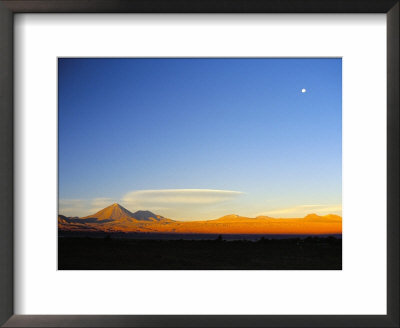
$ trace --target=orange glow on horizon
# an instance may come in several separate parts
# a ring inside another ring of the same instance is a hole
[[[70,223],[59,217],[59,229],[71,231],[91,231],[114,232],[132,232],[192,234],[342,234],[342,217],[335,215],[330,215],[320,216],[312,214],[302,218],[277,219],[268,217],[247,218],[233,215],[214,220],[200,221],[175,221],[167,219],[163,219],[159,221],[137,221],[126,219],[117,220],[100,224],[98,223],[85,222],[85,219],[80,219],[79,222]]]

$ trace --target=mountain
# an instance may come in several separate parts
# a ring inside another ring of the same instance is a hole
[[[265,216],[259,216],[255,218],[245,217],[233,214],[224,216],[218,219],[202,221],[175,221],[153,213],[149,211],[141,210],[133,213],[118,204],[113,204],[96,213],[82,218],[59,216],[58,221],[59,230],[74,231],[130,232],[164,233],[231,234],[340,234],[342,231],[342,218],[337,215],[328,215],[320,216],[316,214],[310,214],[302,218],[273,218]]]
[[[274,218],[266,216],[258,216],[254,218],[245,217],[233,214],[230,214],[214,220],[210,220],[210,221],[219,222],[246,222],[251,223],[268,220],[269,219],[274,219]]]
[[[304,220],[308,221],[319,222],[328,222],[326,221],[333,222],[340,222],[342,221],[342,217],[337,215],[331,214],[320,216],[316,214],[312,213],[314,214],[310,214],[304,217]]]
[[[72,217],[66,217],[62,215],[58,215],[58,229],[64,231],[76,231],[95,232],[100,230],[94,225],[85,223],[87,222],[75,217],[71,218]]]
[[[166,218],[159,215],[157,215],[149,211],[146,211],[140,210],[133,213],[133,216],[136,220],[141,221],[159,221]]]
[[[128,210],[120,205],[116,203],[115,203],[111,205],[95,213],[95,214],[80,218],[83,219],[97,218],[99,221],[106,220],[116,220],[135,219],[133,213]]]
[[[223,222],[233,222],[244,221],[249,220],[249,218],[240,216],[239,215],[231,214],[229,215],[227,215],[214,220],[210,220],[208,221]]]
[[[148,211],[139,210],[134,213],[131,212],[122,206],[116,203],[115,203],[101,210],[94,214],[87,216],[81,218],[81,220],[114,221],[125,221],[123,220],[132,221],[161,221],[166,219],[161,216]]]

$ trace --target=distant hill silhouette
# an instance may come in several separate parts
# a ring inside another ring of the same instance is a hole
[[[214,220],[196,221],[175,221],[145,210],[140,210],[133,213],[120,205],[115,203],[101,210],[94,214],[80,218],[76,217],[68,217],[61,215],[58,216],[58,226],[60,230],[69,231],[88,231],[111,232],[135,232],[168,233],[237,234],[342,234],[342,219],[340,216],[331,214],[322,216],[315,214],[310,214],[302,218],[273,218],[265,216],[259,216],[255,218],[250,218],[231,214]]]

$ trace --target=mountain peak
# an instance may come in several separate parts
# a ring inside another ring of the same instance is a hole
[[[135,212],[134,211],[133,216],[134,218],[141,221],[152,221],[161,219],[164,217],[155,214],[150,211],[146,210],[139,210]]]
[[[342,222],[342,217],[338,215],[333,214],[321,215],[314,214],[310,214],[306,216],[305,215],[304,219],[309,221],[318,222]]]
[[[134,218],[132,213],[128,210],[120,205],[116,203],[115,203],[111,205],[95,213],[95,214],[84,217],[83,219],[92,218],[96,218],[99,220],[117,220],[130,219]]]
[[[107,207],[114,207],[112,208],[118,207],[123,208],[120,204],[116,203],[114,203],[109,206]]]
[[[119,204],[118,203],[114,203],[99,211],[94,214],[81,218],[84,219],[93,219],[95,218],[99,221],[109,220],[114,221],[123,221],[127,220],[131,222],[134,221],[155,221],[164,220],[165,218],[159,215],[157,215],[149,211],[145,210],[140,210],[133,213],[128,210]]]
[[[312,213],[307,215],[303,218],[308,219],[316,219],[321,217],[315,213]]]
[[[243,217],[236,214],[228,214],[230,215],[226,215],[215,220],[216,221],[225,221],[230,222],[237,221],[245,219],[249,219],[244,217]]]
[[[150,211],[146,210],[139,210],[133,213],[138,214],[149,214],[153,215],[155,214]]]

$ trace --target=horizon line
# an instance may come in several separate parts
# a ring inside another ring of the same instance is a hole
[[[179,222],[185,222],[208,221],[212,221],[220,219],[225,217],[232,216],[243,218],[252,219],[262,218],[279,219],[303,219],[309,216],[315,215],[320,217],[331,216],[337,216],[342,218],[342,215],[330,213],[322,215],[312,212],[309,213],[304,216],[300,217],[275,217],[267,215],[245,216],[233,213],[228,214],[212,219],[197,219],[193,220],[177,219],[171,219],[162,215],[154,213],[153,211],[146,209],[140,209],[133,212],[120,204],[115,202],[97,211],[96,213],[83,216],[68,216],[58,212],[58,214],[67,217],[76,217],[80,219],[84,217],[88,218],[95,214],[115,205],[116,205],[128,211],[133,214],[140,212],[150,212],[156,216],[160,216],[164,218]],[[321,206],[323,205],[318,205]]]

